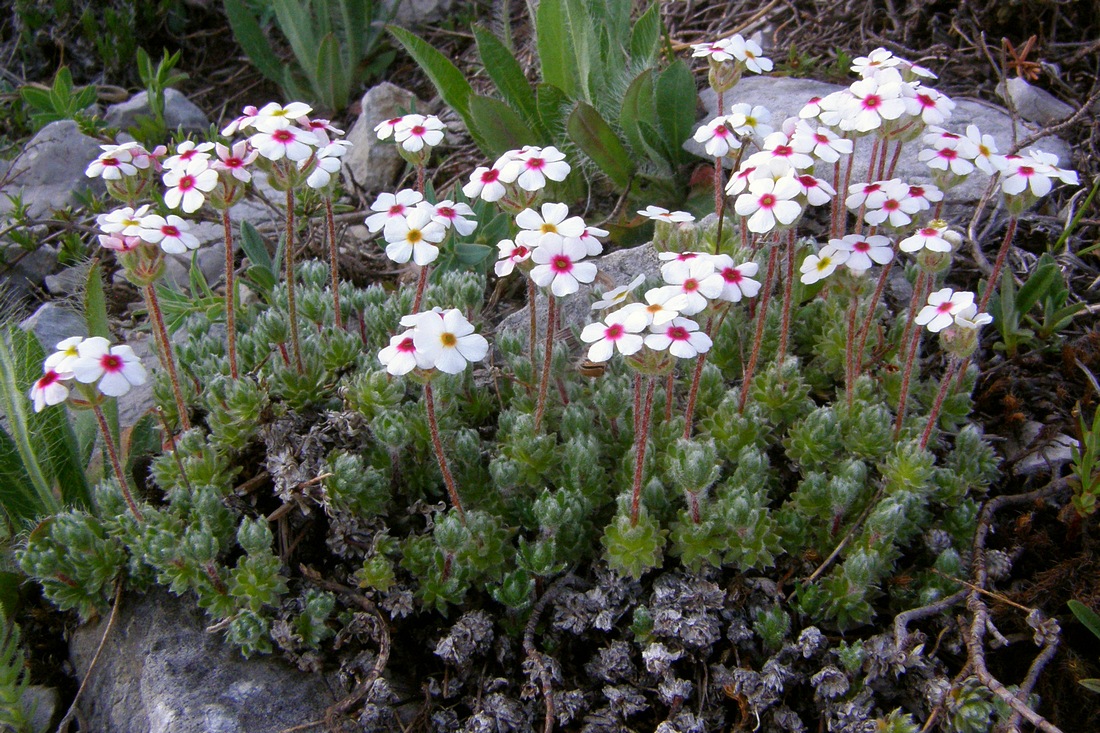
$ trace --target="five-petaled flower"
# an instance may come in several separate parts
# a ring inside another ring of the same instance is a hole
[[[566,239],[559,237],[540,244],[534,249],[531,258],[535,264],[530,273],[531,280],[541,287],[549,286],[553,295],[559,297],[578,292],[580,283],[591,283],[595,278],[598,269],[594,263],[580,261],[586,256],[585,245],[575,238]]]
[[[419,314],[414,318],[413,343],[416,352],[422,356],[423,362],[444,373],[455,374],[464,370],[468,363],[482,360],[488,354],[488,341],[476,332],[473,326],[457,308],[443,311],[430,311]]]
[[[963,313],[974,306],[974,293],[966,291],[956,292],[950,288],[944,288],[929,295],[926,306],[916,315],[914,321],[917,325],[926,326],[932,333],[937,333],[953,323],[956,315]]]
[[[113,397],[119,397],[129,392],[132,387],[144,384],[147,378],[147,373],[139,358],[129,345],[111,346],[109,341],[102,337],[92,337],[82,340],[77,347],[79,356],[72,363],[72,374],[78,382],[86,384],[96,383],[99,390],[102,394]]]

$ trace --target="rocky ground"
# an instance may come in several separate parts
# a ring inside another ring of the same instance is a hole
[[[940,90],[967,104],[970,115],[983,115],[1024,137],[1040,127],[1060,137],[1062,162],[1079,171],[1083,186],[1024,218],[1012,267],[1023,276],[1061,231],[1100,172],[1097,92],[1100,10],[1094,2],[876,2],[872,0],[714,3],[686,1],[666,4],[663,15],[676,50],[728,31],[760,32],[772,58],[791,79],[741,90],[778,111],[784,98],[804,99],[808,85],[819,82],[845,83],[836,66],[838,49],[854,56],[880,45],[937,70]],[[994,494],[1020,495],[1065,472],[1080,409],[1091,415],[1099,399],[1100,343],[1095,314],[1098,259],[1074,253],[1098,238],[1100,211],[1092,204],[1065,249],[1054,252],[1074,300],[1091,304],[1055,345],[992,358],[977,387],[978,419],[1002,441],[1005,472]],[[312,676],[305,691],[296,675],[288,693],[286,668],[277,665],[203,677],[213,659],[232,665],[231,653],[199,632],[202,618],[168,601],[154,612],[171,617],[172,636],[146,635],[132,607],[124,610],[112,642],[117,658],[132,662],[99,678],[87,713],[107,730],[146,730],[111,718],[111,710],[146,711],[128,720],[160,721],[158,730],[183,730],[184,721],[157,710],[158,701],[181,699],[181,689],[200,690],[186,706],[187,720],[205,725],[185,730],[258,730],[257,723],[227,713],[288,696],[317,702],[283,719],[286,727],[319,719],[347,682],[333,673]],[[1100,645],[1064,611],[1071,597],[1100,609],[1100,580],[1096,520],[1079,521],[1061,504],[1037,501],[1005,508],[988,545],[1016,561],[988,604],[999,629],[1011,637],[1032,633],[1018,607],[1040,606],[1063,623],[1064,642],[1035,689],[1042,699],[1041,713],[1067,731],[1100,729],[1100,705],[1077,685],[1078,678],[1099,675]],[[21,189],[43,245],[29,253],[7,245],[6,288],[46,344],[80,327],[65,303],[78,289],[80,270],[65,266],[61,240],[67,232],[88,233],[87,222],[57,220],[50,209],[79,202],[80,190],[95,186],[81,175],[86,161],[96,154],[96,141],[80,136],[71,123],[56,122],[28,142],[17,124],[6,121],[10,153],[23,152],[7,170],[5,193]],[[194,24],[182,35],[160,28],[165,43],[183,50],[182,68],[191,75],[172,98],[170,126],[202,131],[231,119],[243,105],[279,98],[278,90],[244,63],[215,4],[189,5]],[[394,86],[375,86],[339,123],[357,144],[343,222],[345,276],[361,283],[399,277],[384,259],[362,245],[359,222],[374,193],[393,184],[401,163],[368,144],[372,125],[413,95],[426,110],[442,109],[432,87],[407,58],[399,57],[386,76]],[[652,608],[690,606],[699,623],[669,620],[663,634],[682,637],[690,627],[734,639],[738,620],[718,612],[722,604],[707,587],[687,587],[671,573],[655,584],[622,586],[614,598],[595,597],[593,588],[564,582],[543,610],[560,634],[600,639],[599,606],[616,618],[631,614],[643,596]],[[75,694],[74,668],[85,669],[104,623],[75,632],[72,664],[62,637],[71,621],[35,605],[21,621],[31,639],[35,681],[59,689],[64,700]],[[520,650],[485,631],[481,618],[467,614],[445,633],[424,628],[413,634],[460,674],[515,656]],[[596,658],[571,660],[619,692],[609,699],[607,716],[637,704],[626,681],[639,678],[629,659],[616,659],[614,643]],[[402,702],[400,727],[432,716],[416,705],[422,693],[411,680],[398,678],[368,703],[382,717],[387,703]],[[471,38],[450,16],[420,26],[452,59],[472,69]],[[533,56],[522,3],[495,3],[466,10],[460,16],[495,24],[510,10],[521,58]],[[436,186],[444,186],[477,164],[477,149],[459,135],[434,173]],[[10,66],[4,74],[11,83],[50,82],[59,51],[47,44],[20,67]],[[1014,680],[1029,661],[1015,646],[988,654],[992,673]],[[176,685],[138,691],[117,681],[161,680],[166,666],[198,671]],[[88,64],[78,82],[133,88],[132,70],[104,76]],[[114,284],[112,311],[124,327],[137,294],[123,282]],[[515,701],[501,694],[485,730],[507,730]],[[676,680],[664,679],[659,649],[646,660],[650,675],[671,685],[662,694],[674,700]],[[800,674],[793,657],[813,658],[812,639],[804,650],[781,650],[772,657]],[[271,209],[255,204],[239,207],[234,216],[265,225]],[[998,219],[975,230],[987,255],[999,240]],[[215,243],[198,260],[215,281],[223,258]],[[393,653],[413,673],[433,657],[405,649]],[[103,109],[112,124],[124,126],[135,102]],[[912,676],[934,681],[959,669],[915,670]],[[729,729],[752,728],[752,721],[730,714]],[[565,693],[558,699],[559,713],[581,704]],[[129,413],[136,416],[150,396],[136,393]],[[137,666],[132,650],[162,650]],[[976,257],[966,269],[975,284],[983,267]],[[185,281],[185,264],[180,261],[169,276]],[[87,49],[65,48],[66,56],[77,61]],[[10,36],[2,36],[11,55],[19,51]],[[971,191],[959,203],[976,202],[981,191]],[[212,683],[222,691],[219,697],[198,686]],[[489,684],[475,687],[489,696],[500,694]],[[439,679],[459,691],[467,681]],[[217,228],[210,224],[209,241],[220,239]]]

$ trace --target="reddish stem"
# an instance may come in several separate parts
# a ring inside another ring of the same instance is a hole
[[[451,502],[457,511],[463,525],[466,525],[466,516],[457,489],[455,481],[450,471],[444,453],[435,412],[432,386],[430,381],[425,384],[424,389],[425,402],[432,440],[438,463],[446,485]]]
[[[304,371],[300,348],[295,291],[294,241],[295,237],[294,210],[294,196],[293,189],[288,187],[286,194],[286,223],[284,259],[288,301],[288,314],[292,351],[297,372],[301,375]]]
[[[419,312],[424,293],[427,285],[429,267],[426,265],[420,268],[418,280],[412,311],[415,313]]]
[[[904,347],[908,338],[908,345],[902,365],[903,373],[903,379],[900,392],[894,431],[894,441],[899,438],[903,425],[912,375],[918,358],[921,327],[914,327],[913,321],[915,304],[924,299],[923,293],[925,280],[930,282],[932,278],[926,278],[923,271],[914,290],[914,304],[910,309],[909,320],[902,343]]]
[[[758,305],[757,322],[752,352],[744,373],[738,407],[738,412],[743,412],[745,406],[760,352],[765,328],[770,295],[774,282],[778,248],[773,245],[770,252],[766,277]]]
[[[796,248],[795,243],[795,233],[793,229],[787,231],[787,253],[785,273],[784,295],[780,336],[777,358],[780,362],[784,360],[788,346],[791,305],[795,267]]]
[[[937,394],[929,415],[928,422],[921,437],[919,446],[922,450],[926,448],[944,402],[960,363],[957,358],[951,357],[947,369],[941,379]]]
[[[978,306],[978,313],[984,312],[989,301],[998,284],[1001,271],[1004,266],[1011,243],[1016,231],[1018,219],[1014,216],[1009,219],[1005,234],[996,260]]]
[[[667,421],[671,420],[672,412],[672,406],[674,399],[674,394],[675,370],[669,372],[666,379],[666,399],[665,420]]]
[[[636,463],[635,467],[631,511],[631,527],[637,526],[640,510],[640,505],[645,456],[655,388],[655,379],[649,376],[646,380],[645,407],[640,426],[640,431],[636,433],[635,444]]]
[[[331,197],[326,196],[324,200],[326,213],[327,230],[330,248],[331,276],[336,329],[343,330],[344,326],[340,302],[338,262],[338,254],[335,221]]]
[[[237,358],[237,347],[235,327],[235,266],[232,242],[232,232],[229,212],[226,208],[222,213],[222,217],[225,245],[225,266],[227,333],[227,347],[231,376],[235,381],[239,376]]]
[[[128,485],[113,438],[105,416],[99,404],[93,404],[93,411],[95,415],[111,462],[125,500],[137,520],[144,521],[143,515],[138,508],[130,492]]]
[[[171,343],[165,325],[154,286],[150,284],[144,287],[144,294],[148,310],[153,320],[155,338],[160,352],[160,360],[168,372],[179,414],[180,424],[183,430],[190,430],[191,426],[187,408],[180,385]]]
[[[884,265],[874,292],[871,299],[866,319],[859,332],[859,340],[856,355],[854,376],[858,377],[862,370],[862,362],[868,336],[873,324],[875,311],[884,291],[894,259]]]
[[[543,367],[540,378],[538,398],[535,420],[535,431],[539,430],[545,409],[552,359],[554,331],[557,312],[555,296],[549,295],[548,300],[547,330],[544,351]]]
[[[858,292],[854,287],[851,292],[848,313],[846,348],[846,376],[845,385],[847,406],[851,409],[853,402],[854,383],[857,376],[855,364],[856,360],[854,353],[854,343],[858,336],[856,332],[856,325],[858,305]]]

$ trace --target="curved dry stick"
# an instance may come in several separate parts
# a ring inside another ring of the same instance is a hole
[[[78,714],[77,706],[82,694],[85,690],[89,680],[104,648],[108,637],[114,626],[120,605],[122,585],[121,578],[116,583],[115,596],[106,627],[88,668],[68,710],[57,728],[58,733],[67,733],[70,724],[74,716]],[[85,726],[81,725],[82,731]]]

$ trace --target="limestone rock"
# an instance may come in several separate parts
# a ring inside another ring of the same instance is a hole
[[[1,270],[3,277],[1,283],[5,301],[24,301],[33,295],[43,283],[46,276],[52,273],[57,266],[58,258],[57,249],[51,245],[41,244],[33,250],[27,251],[18,246],[0,244],[0,262],[5,263]]]
[[[1007,98],[1011,100],[1019,115],[1027,120],[1044,126],[1054,124],[1071,116],[1075,111],[1073,107],[1063,102],[1046,90],[1029,84],[1025,79],[1017,77],[1007,80]],[[998,84],[997,93],[1002,99],[1006,98],[1006,84]]]
[[[43,217],[53,210],[76,204],[76,193],[91,190],[98,194],[106,193],[103,180],[87,178],[84,172],[89,162],[100,154],[99,141],[81,133],[76,122],[71,120],[60,120],[48,124],[31,139],[11,166],[1,193],[12,196],[21,195],[31,217]],[[8,212],[12,207],[6,198],[0,196],[0,212]]]
[[[361,100],[362,112],[348,133],[347,140],[353,144],[343,159],[342,174],[347,185],[351,187],[357,187],[368,193],[376,193],[390,189],[405,164],[392,141],[379,141],[374,130],[375,126],[387,119],[407,113],[414,107],[422,110],[423,104],[418,102],[412,93],[386,81],[369,89]]]
[[[204,630],[208,620],[192,601],[179,599],[160,588],[142,596],[127,596],[82,700],[81,710],[89,730],[134,733],[272,733],[322,718],[325,708],[335,701],[320,676],[302,673],[278,658],[258,656],[246,660],[219,636]],[[83,678],[105,627],[105,618],[76,630],[69,650],[79,675]]]
[[[165,89],[165,103],[164,116],[167,129],[173,131],[180,127],[186,132],[203,133],[208,131],[210,122],[204,113],[182,93],[174,88]],[[108,107],[105,114],[105,119],[110,125],[124,130],[136,124],[138,116],[151,115],[147,92],[142,91],[125,102]]]
[[[745,103],[764,106],[772,113],[772,126],[778,126],[786,117],[795,116],[811,97],[823,97],[845,87],[807,79],[755,76],[742,79],[724,98],[726,104]],[[1010,115],[999,107],[971,99],[954,99],[957,104],[950,119],[943,127],[964,135],[967,125],[974,124],[985,134],[992,135],[1002,153],[1012,145],[1012,123]],[[913,154],[903,154],[894,176],[912,184],[931,183],[930,171],[915,155],[919,143],[913,142],[905,148]],[[988,183],[988,178],[977,170],[965,182],[948,192],[947,201],[955,204],[972,203],[980,199]],[[864,136],[857,141],[852,182],[865,181],[872,143],[872,136]],[[1069,164],[1071,151],[1067,143],[1057,137],[1047,137],[1032,147],[1057,155],[1062,164]],[[700,124],[717,116],[717,96],[711,88],[699,94],[707,112]],[[685,149],[709,159],[701,145],[690,138],[684,145]],[[828,180],[832,178],[832,165],[820,164],[815,174]],[[1022,139],[1034,131],[1017,124],[1017,137]]]
[[[87,336],[87,328],[84,318],[74,310],[55,302],[48,302],[40,307],[30,316],[20,323],[20,328],[27,332],[33,332],[44,349],[48,353],[52,352],[57,343],[72,336]]]

